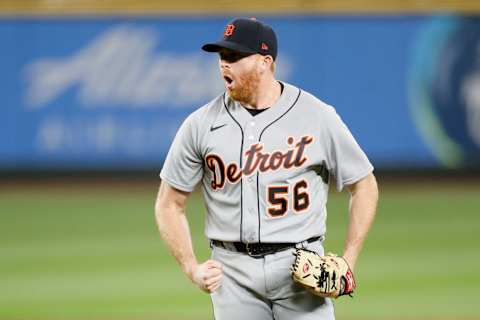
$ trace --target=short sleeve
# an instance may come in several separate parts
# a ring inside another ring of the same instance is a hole
[[[195,118],[192,113],[182,124],[175,137],[168,153],[160,174],[161,179],[165,181],[172,186],[182,191],[189,192],[193,191],[195,187],[201,179],[203,175],[203,162],[198,145],[199,138],[197,130],[198,126],[195,122]]]
[[[340,191],[347,185],[353,184],[366,176],[373,171],[373,166],[347,127],[333,107],[328,106],[326,131],[327,137],[327,165],[331,173],[335,177],[337,190]]]

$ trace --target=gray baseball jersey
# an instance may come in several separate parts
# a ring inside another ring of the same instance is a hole
[[[363,178],[373,170],[372,165],[334,109],[308,93],[284,82],[284,89],[276,104],[254,117],[226,93],[216,98],[190,115],[184,122],[178,132],[169,151],[160,175],[163,181],[180,190],[190,193],[201,180],[207,212],[205,231],[207,238],[227,241],[240,241],[248,243],[300,242],[311,237],[324,235],[326,231],[326,209],[329,174],[334,176],[338,190]]]

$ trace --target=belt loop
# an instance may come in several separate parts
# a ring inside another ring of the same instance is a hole
[[[303,248],[303,249],[307,249],[308,243],[309,243],[308,240],[306,240],[301,243]]]
[[[306,239],[305,241],[299,242],[295,244],[295,248],[298,249],[306,249],[308,244],[308,242]]]

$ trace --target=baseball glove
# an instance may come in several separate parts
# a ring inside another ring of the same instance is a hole
[[[336,298],[343,295],[348,295],[352,296],[353,291],[356,286],[352,271],[344,259],[333,254],[329,254],[325,256],[320,256],[315,252],[303,249],[297,249],[294,254],[296,258],[291,270],[293,280],[307,288],[312,293],[321,297]]]

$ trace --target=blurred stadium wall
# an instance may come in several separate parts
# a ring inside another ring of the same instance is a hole
[[[379,170],[471,170],[480,168],[480,29],[480,2],[475,1],[221,1],[46,1],[0,1],[0,37],[1,41],[0,76],[2,103],[0,110],[0,172],[44,171],[125,170],[158,171],[178,126],[188,114],[223,91],[218,74],[216,57],[202,52],[199,48],[203,42],[218,38],[225,23],[235,16],[254,16],[272,25],[278,33],[280,48],[278,78],[302,87],[336,108]]]
[[[430,13],[435,12],[439,13],[452,12],[471,14],[480,12],[480,6],[477,1],[467,0],[338,0],[309,1],[301,0],[265,0],[260,2],[255,0],[235,1],[201,1],[191,0],[181,1],[153,0],[25,0],[18,1],[11,0],[1,0],[0,9],[4,14],[26,15],[57,14],[61,15],[70,14],[74,15],[85,14],[144,15],[183,14],[231,14],[246,13],[283,14],[287,13],[312,14],[334,14],[345,13],[349,14],[364,13],[394,14],[417,13]]]

